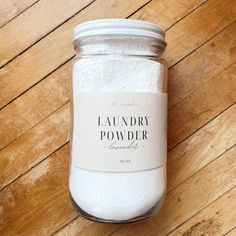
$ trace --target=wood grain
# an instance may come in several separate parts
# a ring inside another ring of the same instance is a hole
[[[48,158],[36,166],[30,171],[18,179],[12,184],[1,191],[0,198],[1,212],[0,229],[12,222],[13,222],[28,212],[40,202],[42,202],[48,198],[57,191],[64,185],[67,184],[69,165],[68,167],[69,149],[68,144],[53,154]]]
[[[2,150],[0,154],[1,158],[0,173],[1,173],[0,184],[1,188],[2,188],[26,171],[34,166],[60,147],[66,142],[68,141],[69,135],[69,104],[68,104],[43,121],[28,132],[21,136],[22,137]]]
[[[0,123],[5,125],[0,126],[0,150],[6,146],[10,143],[18,138],[28,130],[34,126],[39,122],[44,119],[63,105],[69,101],[70,93],[70,85],[71,71],[72,63],[70,62],[61,67],[56,71],[41,82],[25,93],[13,102],[0,111]]]
[[[236,208],[236,188],[234,188],[228,192],[218,199],[212,204],[211,204],[206,208],[171,233],[170,236],[178,236],[185,235],[183,236],[200,235],[223,235],[229,231],[234,227],[235,223],[235,212],[232,210]]]
[[[168,91],[169,89],[168,105],[169,109],[180,102],[184,98],[188,96],[201,87],[206,83],[228,67],[236,61],[236,23],[233,23],[219,34],[196,51],[180,62],[169,70],[169,80]]]
[[[168,46],[164,54],[164,57],[167,61],[170,66],[176,64],[181,58],[185,57],[198,48],[207,41],[218,33],[235,20],[236,10],[236,4],[232,3],[234,2],[230,0],[223,1],[213,0],[207,2],[187,17],[178,23],[172,28],[167,32],[166,37],[168,44]],[[224,12],[224,14],[221,13]]]
[[[67,3],[63,0],[40,0],[39,2],[23,13],[13,21],[4,27],[0,29],[0,39],[2,48],[0,52],[0,67],[6,63],[19,54],[38,40],[58,26],[79,11],[87,5],[93,1],[91,0],[83,0],[79,1],[75,0],[71,0]],[[15,37],[20,34],[22,37]]]
[[[120,227],[119,225],[113,224],[98,224],[90,222],[91,223],[85,226],[87,227],[84,227],[84,222],[85,220],[80,217],[78,217],[70,223],[60,231],[55,233],[56,236],[60,236],[67,235],[74,236],[78,235],[83,236],[94,235],[98,236],[103,235],[107,235],[112,233]],[[82,226],[82,227],[79,226],[83,225]]]
[[[0,1],[0,27],[4,26],[4,25],[17,16],[31,6],[39,0],[23,0],[19,1],[15,0],[4,0]]]
[[[46,236],[51,234],[62,227],[63,225],[67,223],[66,219],[64,216],[69,214],[70,212],[72,219],[76,214],[70,201],[68,191],[66,188],[61,188],[47,199],[43,202],[41,202],[33,208],[32,207],[31,211],[24,215],[19,218],[11,224],[7,225],[7,227],[0,230],[1,235],[26,235],[24,236],[41,235]]]
[[[69,236],[76,235],[81,235],[84,231],[85,228],[88,228],[93,224],[92,221],[89,221],[85,219],[82,217],[78,217],[71,221],[58,231],[53,234],[54,235],[58,236],[71,235]],[[104,227],[104,224],[97,224],[97,227]],[[114,225],[112,226],[111,224],[111,228],[115,226]]]
[[[232,147],[236,142],[236,138],[235,134],[236,130],[236,105],[234,105],[216,118],[212,121],[206,125],[168,153],[168,166],[167,170],[168,174],[168,191],[173,189],[186,179],[187,179],[206,165],[211,162],[215,159],[220,155]]]
[[[168,147],[169,149],[179,143],[179,142],[213,118],[218,114],[229,107],[236,102],[236,64],[233,64],[224,71],[220,73],[214,78],[200,88],[201,89],[196,90],[190,95],[185,98],[179,103],[175,106],[170,109],[168,115],[168,125],[169,123],[168,132]]]
[[[153,0],[148,4],[133,15],[131,17],[132,19],[145,20],[155,23],[159,25],[164,29],[167,30],[177,22],[195,9],[199,7],[202,3],[207,2],[204,0],[184,0],[180,1],[176,0]]]

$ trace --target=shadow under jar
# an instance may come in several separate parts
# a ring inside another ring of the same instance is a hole
[[[122,223],[137,221],[149,217],[160,209],[165,195],[166,185],[166,166],[167,144],[166,130],[167,106],[167,67],[165,62],[160,58],[164,51],[166,46],[164,31],[158,25],[142,21],[121,19],[107,19],[86,22],[79,25],[75,28],[73,41],[76,54],[73,67],[71,115],[72,119],[71,130],[71,156],[69,186],[72,201],[82,216],[88,219],[101,222]]]

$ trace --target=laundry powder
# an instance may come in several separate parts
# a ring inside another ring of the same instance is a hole
[[[159,50],[153,52],[153,44],[148,44],[144,33],[148,31],[158,33],[160,29],[155,30],[156,25],[140,21],[124,20],[99,20],[94,23],[84,23],[75,30],[75,37],[78,53],[73,66],[72,95],[71,161],[69,186],[73,202],[84,217],[94,220],[105,222],[119,223],[139,220],[149,216],[159,209],[164,198],[166,185],[166,96],[166,65],[159,58],[159,53],[164,49],[158,48],[159,42],[155,45]],[[143,43],[140,38],[134,37],[122,38],[122,26],[126,34],[126,28],[141,28],[140,33],[145,38]],[[99,33],[99,27],[111,27],[114,32],[119,27],[119,41],[113,35],[108,37],[100,36],[94,39]],[[152,34],[151,42],[156,42],[156,38]],[[90,28],[89,34],[82,35]],[[82,42],[89,36],[89,41]],[[97,24],[96,31],[92,25]],[[84,36],[79,39],[78,35]]]

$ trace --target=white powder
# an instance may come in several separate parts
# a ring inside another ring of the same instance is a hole
[[[74,142],[78,139],[79,130],[73,132],[71,153],[72,157],[70,180],[70,191],[74,201],[82,210],[91,215],[105,220],[124,221],[141,216],[146,213],[153,207],[160,203],[165,193],[165,166],[151,170],[128,172],[104,172],[81,169],[75,166],[75,159],[78,155],[78,151]],[[73,72],[73,89],[74,111],[74,121],[80,111],[76,107],[76,93],[83,92],[162,92],[164,67],[161,63],[140,57],[116,56],[110,56],[99,56],[88,58],[85,57],[76,61]]]

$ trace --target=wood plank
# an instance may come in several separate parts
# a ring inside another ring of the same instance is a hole
[[[168,88],[170,96],[168,98],[168,107],[170,108],[175,105],[179,103],[182,99],[188,96],[193,92],[200,88],[207,82],[229,66],[236,61],[236,23],[233,23],[222,32],[190,55],[175,66],[169,70],[169,81]]]
[[[0,183],[0,189],[8,184],[21,175],[41,161],[68,141],[69,137],[69,124],[70,120],[69,113],[69,104],[67,104],[49,117],[23,135],[0,152],[0,176],[1,174]]]
[[[113,236],[144,235],[165,235],[197,213],[202,209],[214,201],[236,185],[236,177],[235,179],[236,165],[235,159],[236,151],[236,146],[207,166],[168,194],[164,203],[163,207],[158,215],[152,219],[142,224],[137,223],[132,225],[122,226],[122,228],[111,235]]]
[[[57,236],[61,235],[59,236],[71,235],[69,236],[77,235],[81,235],[85,228],[89,228],[92,224],[92,222],[83,218],[84,217],[78,217],[74,219],[76,220],[71,221],[58,231],[53,234],[53,235]],[[97,224],[98,227],[104,227],[104,224]]]
[[[5,124],[0,127],[0,149],[1,149],[8,144],[13,141],[44,118],[64,104],[65,102],[69,100],[69,88],[71,73],[71,62],[68,62],[47,78],[30,90],[28,91],[10,104],[0,111],[0,123]],[[177,15],[180,17],[192,10],[195,0],[193,2],[189,1],[185,5],[186,7],[184,12],[183,7],[177,8],[176,15],[173,14],[173,18],[168,17],[167,21],[164,15],[163,22],[168,21],[171,25],[175,23]],[[152,9],[152,6],[148,7],[152,2],[144,7],[146,10]],[[165,1],[161,5],[165,5],[166,3],[171,4]],[[169,5],[166,5],[165,8],[169,8]],[[135,18],[138,11],[133,17]],[[51,80],[47,82],[47,80]]]
[[[72,57],[74,53],[70,39],[72,34],[72,30],[75,25],[82,21],[102,17],[124,17],[139,7],[136,0],[134,5],[132,1],[126,1],[124,5],[116,1],[115,6],[120,6],[122,12],[118,12],[114,6],[113,2],[96,1],[96,2],[56,30],[49,35],[6,66],[0,70],[0,74],[2,78],[0,81],[0,89],[2,90],[2,94],[0,102],[0,106],[2,107],[40,80],[53,70]],[[235,4],[231,1],[228,0],[221,5],[217,0],[213,0],[206,3],[185,18],[168,31],[167,36],[167,40],[169,44],[166,56],[170,66],[178,62],[183,57],[197,48],[220,31],[234,20],[234,16]],[[205,15],[208,14],[212,15],[212,21],[205,20]],[[37,62],[37,67],[34,66],[33,62]],[[18,78],[18,83],[15,83],[15,78]],[[144,0],[139,5],[145,4]],[[195,27],[189,27],[192,23]],[[99,6],[100,11],[96,11],[96,10]],[[212,9],[214,7],[213,13],[210,13]],[[225,14],[217,14],[220,12]],[[51,44],[51,48],[47,46]]]
[[[236,13],[236,5],[232,0],[227,0],[223,2],[219,0],[212,0],[207,2],[197,9],[190,15],[179,22],[167,32],[166,37],[168,44],[168,46],[165,52],[164,56],[170,66],[175,64],[184,57],[191,53],[193,51],[226,27],[233,22],[234,22]]]
[[[198,235],[225,235],[229,231],[236,226],[235,220],[236,198],[236,188],[234,188],[228,192],[224,195],[211,204],[205,209],[172,232],[169,236],[178,236],[185,235],[183,236]]]
[[[229,107],[236,102],[236,64],[233,64],[224,71],[211,80],[200,88],[185,98],[179,103],[175,106],[170,109],[168,113],[168,149],[170,149],[203,125],[204,124],[228,107]]]
[[[213,160],[236,144],[236,105],[234,105],[202,128],[172,150],[168,154],[168,166],[167,170],[168,174],[168,191],[173,189],[186,179],[191,176]]]
[[[41,202],[37,205],[29,212],[27,214],[23,215],[11,224],[9,224],[4,228],[0,230],[0,234],[5,236],[18,235],[30,236],[35,235],[45,236],[50,235],[54,232],[61,228],[62,226],[66,224],[68,219],[65,216],[71,215],[70,216],[72,220],[77,214],[73,208],[69,198],[68,189],[63,187],[60,189],[43,202]]]
[[[161,26],[165,30],[169,28],[178,21],[198,7],[203,3],[207,1],[205,0],[184,0],[180,1],[176,0],[153,0],[148,4],[133,15],[131,17],[132,19],[145,20],[155,23]]]
[[[20,14],[28,8],[38,1],[39,0],[23,0],[19,1],[15,0],[3,0],[1,1],[0,2],[0,27],[1,27]]]
[[[16,100],[4,108],[0,112],[0,123],[4,125],[0,125],[0,149],[1,149],[13,141],[18,138],[24,133],[52,113],[69,101],[70,95],[71,61],[65,65],[61,67],[56,71],[48,77],[28,91],[21,96]]]
[[[93,1],[91,0],[82,0],[78,2],[77,0],[71,0],[67,2],[63,0],[40,0],[39,2],[23,13],[18,17],[14,20],[10,22],[7,26],[0,29],[0,39],[1,43],[0,60],[0,66],[2,66],[6,63],[29,47],[45,35],[54,29],[69,18],[75,14],[87,5]]]
[[[0,229],[19,218],[24,214],[28,212],[40,202],[44,201],[57,191],[64,185],[68,184],[68,176],[69,164],[68,160],[69,156],[69,145],[67,144],[48,158],[36,166],[30,171],[18,179],[12,184],[0,192],[0,204],[1,208],[0,215]]]
[[[82,236],[92,236],[96,235],[97,236],[102,235],[106,235],[113,232],[118,228],[121,226],[113,224],[94,223],[85,219],[81,218],[83,217],[78,217],[61,230],[60,230],[53,235],[58,236],[62,236],[66,235],[75,236],[77,235]],[[87,224],[88,225],[84,226],[86,222]],[[99,235],[98,233],[99,231]]]

